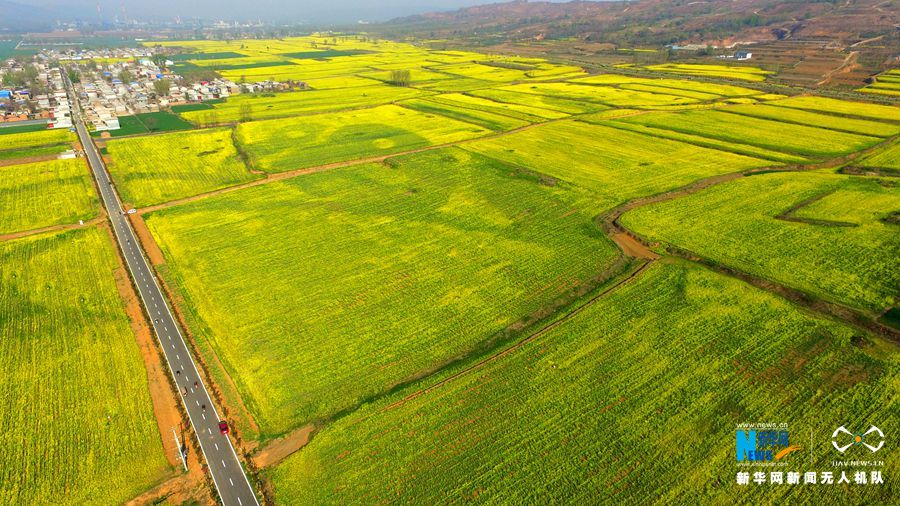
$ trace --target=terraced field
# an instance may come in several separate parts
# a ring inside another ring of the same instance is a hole
[[[468,62],[430,67],[430,70],[437,71],[467,78],[477,79],[494,82],[502,82],[506,83],[528,79],[525,70],[497,67]]]
[[[719,111],[772,120],[784,123],[799,124],[843,132],[886,138],[900,133],[900,123],[891,123],[880,121],[840,117],[806,110],[778,107],[776,102],[771,105],[763,104],[743,105],[721,108]]]
[[[489,129],[493,131],[507,131],[529,125],[528,121],[484,110],[474,109],[432,100],[422,99],[414,99],[402,102],[402,106],[425,114],[443,116]]]
[[[252,180],[258,177],[249,172],[234,146],[231,128],[218,128],[145,137],[138,137],[108,142],[107,148],[112,161],[108,167],[124,202],[141,207],[182,198]]]
[[[375,86],[305,91],[265,95],[240,95],[229,98],[226,102],[214,105],[213,109],[183,112],[182,116],[190,121],[203,125],[237,122],[242,119],[258,120],[357,108],[385,104],[422,95],[421,91],[411,88],[398,87],[385,85],[373,85]]]
[[[636,115],[622,118],[617,121],[715,139],[738,144],[744,144],[773,151],[799,156],[809,159],[824,159],[850,153],[873,146],[882,140],[876,137],[846,133],[828,129],[733,114],[716,110],[699,110],[674,113],[663,113]]]
[[[712,137],[706,137],[663,128],[656,128],[640,124],[635,124],[623,121],[609,121],[614,119],[627,118],[636,114],[629,114],[619,108],[608,111],[578,117],[580,121],[633,132],[648,136],[678,141],[697,146],[772,161],[774,166],[786,163],[806,163],[810,160],[802,156],[779,152],[773,150]],[[641,111],[632,111],[636,113]]]
[[[603,272],[615,258],[615,250],[596,227],[581,194],[563,183],[554,183],[456,148],[392,159],[388,164],[359,166],[318,173],[211,198],[147,215],[147,224],[166,256],[168,277],[184,298],[194,324],[194,332],[210,343],[237,384],[242,397],[258,421],[264,438],[346,409],[400,381],[419,375],[502,335],[518,321]]]
[[[610,107],[623,107],[650,108],[666,106],[696,104],[701,100],[671,94],[629,90],[610,86],[604,86],[582,85],[565,82],[553,83],[519,84],[501,88],[501,90],[528,93],[560,99],[584,101]]]
[[[428,98],[429,100],[457,107],[471,108],[477,110],[502,114],[530,122],[539,122],[551,119],[565,118],[568,114],[544,108],[502,102],[470,95],[453,93],[448,93]]]
[[[277,172],[382,155],[464,140],[489,134],[491,130],[484,127],[447,118],[443,118],[394,105],[389,105],[369,109],[268,121],[257,121],[241,124],[237,129],[236,138],[251,160],[253,167],[268,172]]]
[[[98,201],[87,166],[82,159],[68,159],[4,166],[0,168],[0,233],[10,233],[40,228],[60,224],[77,224],[79,220],[86,220],[97,216],[99,209]]]
[[[854,413],[867,419],[891,421],[898,407],[891,380],[898,373],[898,360],[881,356],[876,347],[852,345],[856,330],[810,316],[776,297],[735,280],[680,263],[656,263],[648,272],[549,332],[509,354],[404,403],[393,404],[412,392],[407,390],[359,409],[318,432],[308,446],[269,472],[279,503],[365,502],[489,502],[496,497],[512,503],[643,503],[651,492],[661,503],[726,503],[734,500],[791,502],[815,497],[823,503],[881,501],[899,492],[895,482],[878,487],[735,486],[734,426],[746,420],[765,419],[776,405],[779,418],[795,430]],[[807,448],[786,459],[790,468],[828,468],[832,457],[825,433],[811,460]],[[900,470],[892,459],[884,472]]]
[[[466,143],[465,149],[499,159],[516,166],[522,166],[574,184],[592,192],[598,210],[607,209],[635,197],[653,194],[683,185],[705,177],[771,165],[771,161],[752,158],[731,153],[725,153],[685,143],[657,138],[611,127],[572,121],[564,121],[546,125],[542,125],[506,136]]]
[[[579,114],[606,110],[607,106],[570,99],[512,91],[508,89],[482,89],[468,92],[466,95],[484,98],[498,102],[552,111],[569,114]]]
[[[857,91],[860,91],[869,93],[900,97],[900,70],[894,69],[878,75],[875,82]]]
[[[886,149],[875,153],[865,158],[858,163],[865,167],[892,170],[896,172],[900,172],[900,142],[896,142]]]
[[[96,227],[0,243],[0,343],[0,380],[5,390],[0,402],[0,504],[56,504],[61,505],[122,504],[168,476],[171,472],[164,454],[147,387],[147,374],[114,281],[115,253],[106,232]]]
[[[900,125],[900,106],[892,106],[852,101],[848,101],[816,96],[800,96],[772,102],[772,105],[788,108],[800,109],[832,114],[837,116],[862,118],[887,122]]]
[[[900,463],[887,458],[884,486],[764,487],[735,485],[734,424],[755,421],[788,422],[801,450],[786,457],[792,471],[828,469],[835,457],[822,425],[864,418],[896,433],[896,380],[900,367],[896,344],[844,325],[840,311],[821,318],[818,298],[851,308],[855,318],[887,321],[897,313],[900,257],[898,162],[899,107],[803,95],[787,98],[758,85],[770,72],[744,65],[667,64],[600,75],[538,59],[430,49],[447,41],[410,44],[344,34],[317,34],[273,40],[183,41],[190,53],[178,65],[214,69],[232,80],[292,79],[308,83],[310,91],[233,96],[222,102],[179,106],[176,112],[199,126],[234,125],[108,142],[112,173],[126,201],[145,207],[260,178],[259,184],[158,207],[143,217],[164,258],[157,264],[228,407],[228,417],[261,472],[257,478],[278,504],[365,503],[645,503],[650,489],[658,503],[894,503]],[[621,234],[605,237],[597,215],[640,197],[653,197],[621,216],[620,224],[649,242],[653,251]],[[680,257],[690,254],[741,273],[725,276]],[[300,429],[313,423],[315,436],[298,451]],[[795,306],[775,284],[803,291]],[[678,188],[722,174],[700,190]],[[769,292],[738,280],[761,277]],[[807,429],[814,428],[816,443],[806,448]],[[542,334],[533,331],[549,321],[559,322]],[[395,79],[394,70],[409,71],[410,80]],[[736,173],[765,168],[749,178]]]
[[[668,64],[653,65],[647,66],[645,69],[660,72],[669,72],[686,75],[732,79],[760,82],[765,80],[766,76],[774,73],[756,67],[748,66],[734,66],[718,65],[696,64],[682,64],[666,63]]]
[[[659,88],[659,92],[679,93],[686,92],[694,92],[721,97],[741,97],[760,96],[764,93],[754,89],[731,85],[703,82],[688,81],[683,79],[649,78],[636,77],[617,74],[601,74],[588,77],[571,80],[576,83],[608,85],[641,85],[655,89]]]
[[[900,210],[900,188],[882,185],[877,180],[822,173],[785,173],[754,176],[719,185],[695,194],[626,213],[621,220],[625,226],[652,240],[665,241],[718,262],[828,299],[877,313],[896,302],[900,280],[895,260],[900,257],[900,237],[896,225],[881,221],[892,212]],[[823,197],[818,203],[800,207],[797,215],[832,221],[850,222],[850,227],[782,220],[776,217],[793,206],[815,197]]]

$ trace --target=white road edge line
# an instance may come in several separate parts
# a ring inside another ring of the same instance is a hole
[[[84,146],[92,172],[96,176],[105,175],[106,169],[97,153],[93,143],[88,143],[90,147]],[[130,223],[126,221],[123,217],[112,211],[108,214],[115,215],[114,223],[117,222],[124,227],[124,231],[120,231],[117,227],[113,226],[113,231],[121,246],[121,238],[125,231],[129,232],[131,237],[134,237],[134,232],[132,231]],[[75,125],[79,135],[79,141],[88,136],[82,118],[78,117],[78,123]],[[249,489],[253,490],[246,473],[241,470],[241,472]],[[231,448],[233,456],[239,461],[236,450],[228,438],[229,445]],[[219,491],[218,483],[216,479],[215,473],[211,473],[216,490]],[[189,416],[189,420],[196,434],[199,434],[196,429],[193,418]],[[120,208],[121,204],[116,193],[113,193],[113,198]],[[146,305],[146,300],[143,291],[139,289],[138,293]],[[202,443],[200,446],[205,460],[209,461]],[[254,500],[255,505],[260,505],[256,495],[252,492],[251,496]],[[164,354],[171,373],[172,368],[167,355]],[[162,293],[160,288],[155,278],[153,280],[157,290]],[[91,162],[95,162],[102,169],[99,173],[95,168],[95,164]],[[212,407],[218,418],[217,410],[214,404],[213,403]],[[130,248],[134,248],[129,237],[128,242]],[[176,326],[179,338],[184,340]],[[243,504],[241,498],[237,497],[239,504]],[[157,334],[157,339],[161,337],[158,332],[154,332]],[[106,201],[102,203],[109,208]],[[146,268],[146,261],[142,255],[142,260],[144,260]],[[178,379],[173,375],[173,381]],[[134,276],[134,270],[131,275]],[[156,331],[155,325],[153,330]],[[201,383],[203,378],[200,378]],[[184,404],[184,399],[181,400]],[[193,366],[193,359],[191,361]],[[221,492],[219,494],[221,498]]]

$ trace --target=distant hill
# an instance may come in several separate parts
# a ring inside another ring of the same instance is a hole
[[[886,34],[897,36],[900,19],[900,0],[822,0],[818,1],[728,0],[648,0],[600,2],[576,1],[566,3],[518,1],[480,6],[453,11],[398,18],[382,25],[382,29],[395,35],[413,34],[433,37],[468,36],[511,39],[576,37],[581,39],[625,45],[644,45],[678,43],[707,43],[719,45],[740,41],[760,41],[799,38],[825,38],[843,40],[859,40]]]

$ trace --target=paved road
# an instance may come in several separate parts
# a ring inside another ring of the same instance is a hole
[[[243,469],[229,437],[221,433],[218,427],[219,417],[217,410],[206,388],[174,318],[126,216],[103,163],[82,121],[78,119],[74,123],[86,153],[112,224],[115,236],[127,261],[127,265],[148,313],[172,375],[179,389],[185,388],[187,394],[181,397],[199,442],[217,490],[225,506],[258,506],[258,501]],[[75,95],[69,83],[70,94]],[[80,108],[76,106],[76,116]]]

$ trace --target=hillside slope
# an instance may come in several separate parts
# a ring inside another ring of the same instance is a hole
[[[797,38],[825,37],[841,40],[859,40],[887,34],[896,37],[900,14],[900,2],[886,0],[799,1],[783,2],[771,0],[643,0],[619,2],[574,1],[569,3],[529,2],[521,0],[507,3],[484,5],[451,12],[433,13],[396,19],[385,24],[382,28],[394,34],[417,34],[437,37],[462,36],[500,37],[510,39],[577,37],[581,39],[632,45],[663,44],[681,42],[727,44],[738,41],[761,41]]]

